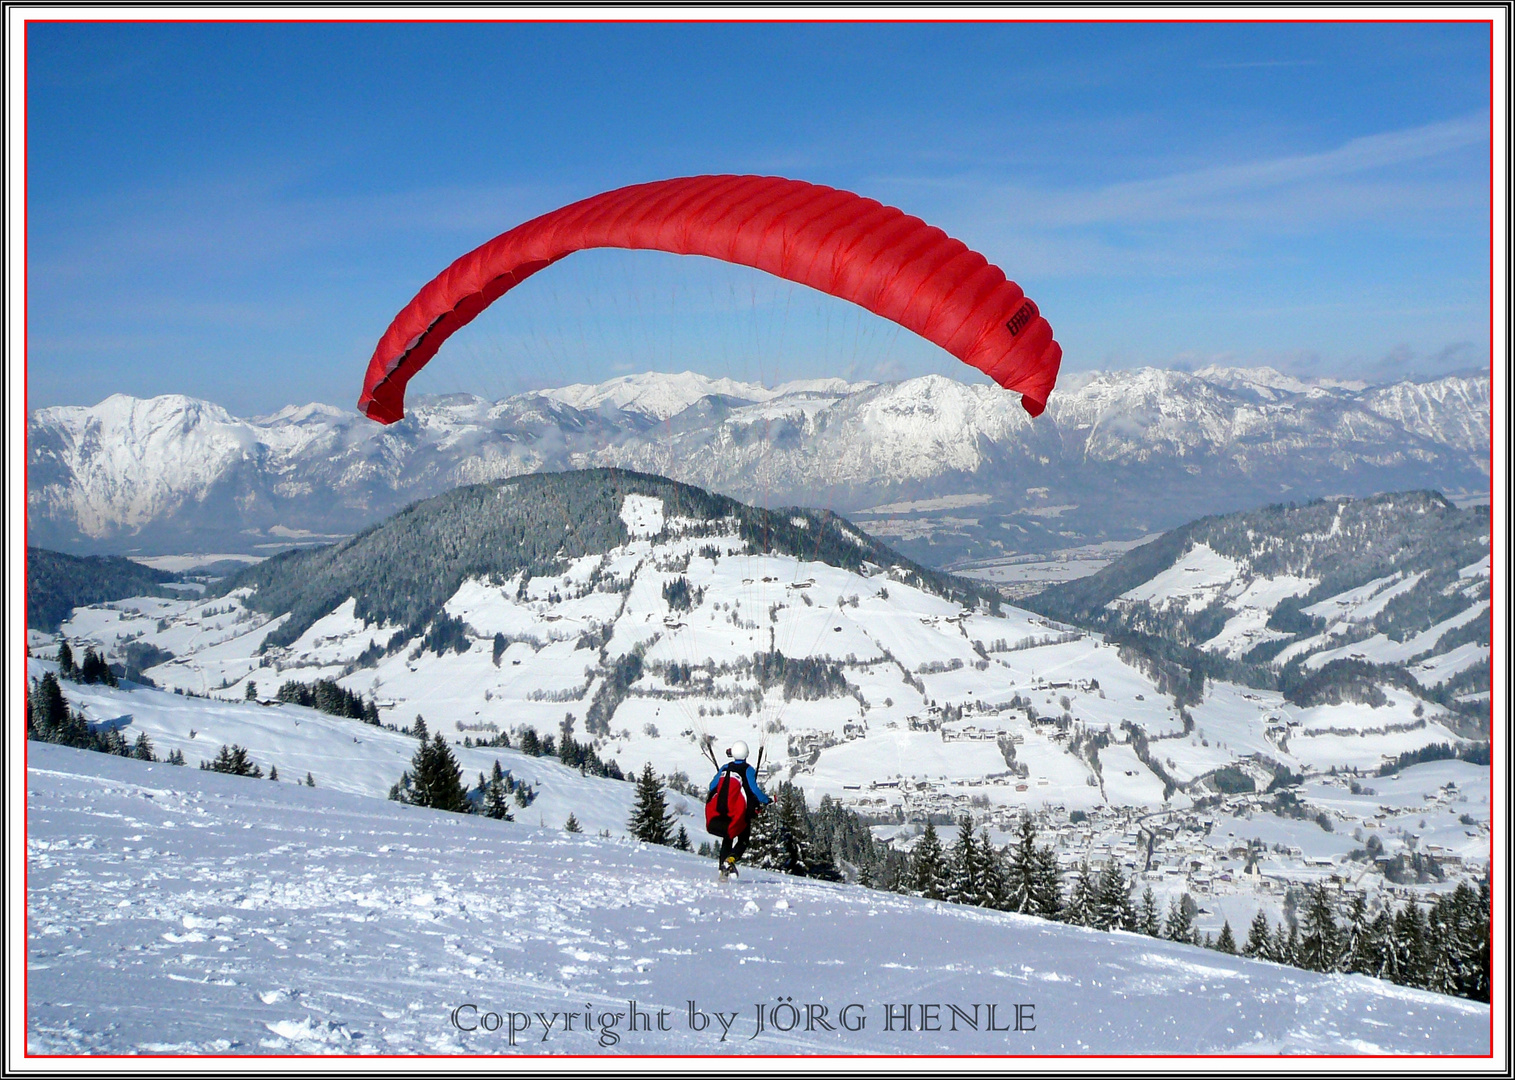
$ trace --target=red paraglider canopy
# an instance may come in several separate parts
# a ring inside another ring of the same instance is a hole
[[[589,248],[643,249],[704,256],[752,267],[851,301],[924,337],[1021,396],[1027,412],[1039,416],[1056,381],[1062,351],[1036,305],[998,268],[948,234],[898,210],[845,191],[776,177],[720,175],[675,179],[630,186],[597,195],[525,222],[458,259],[428,284],[396,316],[373,353],[357,407],[370,418],[388,424],[403,418],[405,385],[436,353],[444,341],[512,287],[564,256]]]

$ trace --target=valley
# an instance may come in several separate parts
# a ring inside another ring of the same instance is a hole
[[[161,658],[142,673],[155,687],[65,688],[94,724],[118,724],[194,761],[233,741],[295,778],[312,769],[320,785],[381,797],[406,766],[415,741],[403,732],[419,716],[454,743],[467,780],[497,760],[542,791],[525,815],[554,828],[572,811],[587,828],[623,833],[631,788],[516,751],[524,731],[574,739],[630,774],[648,762],[671,783],[675,811],[696,838],[707,761],[700,744],[742,738],[763,749],[766,782],[793,781],[813,806],[826,797],[870,822],[875,840],[909,851],[928,820],[947,828],[965,813],[1004,845],[1028,814],[1070,878],[1083,862],[1118,865],[1164,900],[1194,896],[1201,930],[1239,929],[1260,909],[1277,922],[1315,882],[1389,901],[1437,895],[1486,874],[1490,852],[1488,766],[1463,760],[1413,762],[1440,752],[1476,757],[1458,701],[1436,699],[1434,680],[1374,682],[1377,693],[1298,694],[1218,679],[1178,679],[1172,662],[923,571],[836,517],[758,512],[650,476],[608,472],[495,483],[419,507],[341,548],[259,564],[195,596],[130,598],[77,608],[61,630],[76,649],[89,642],[117,662],[131,649]],[[1300,591],[1224,576],[1224,561],[1200,544],[1125,592],[1129,602],[1193,605],[1193,596],[1291,597]],[[332,680],[376,705],[379,728],[279,701],[284,684]],[[351,582],[388,580],[440,551],[446,581],[432,611],[409,595],[377,599]],[[535,527],[536,555],[509,556],[510,520],[550,519],[562,533]],[[1389,586],[1329,595],[1314,605],[1345,619]],[[1479,576],[1473,562],[1453,574],[1476,616]],[[35,633],[33,655],[48,657],[57,639]],[[596,516],[561,516],[566,504],[601,507]],[[318,741],[294,754],[291,727]]]

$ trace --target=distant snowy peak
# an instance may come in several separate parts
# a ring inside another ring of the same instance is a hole
[[[676,416],[704,398],[715,396],[735,399],[741,402],[762,403],[792,394],[821,394],[844,395],[864,389],[873,384],[865,383],[852,384],[838,378],[801,380],[770,388],[759,384],[724,378],[715,379],[690,371],[675,374],[651,372],[624,376],[596,384],[578,384],[533,392],[532,396],[546,397],[580,410],[593,411],[608,404],[617,409],[638,412],[660,421]]]

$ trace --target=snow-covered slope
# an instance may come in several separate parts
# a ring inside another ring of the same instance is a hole
[[[145,555],[195,550],[256,551],[358,529],[414,500],[463,484],[537,471],[612,464],[670,476],[765,506],[793,503],[870,513],[871,529],[929,565],[1138,537],[1210,513],[1274,501],[1429,486],[1451,491],[1487,488],[1488,379],[1456,377],[1370,388],[1327,380],[1307,382],[1264,370],[1209,369],[1196,373],[1144,370],[1067,375],[1036,422],[999,388],[930,376],[887,385],[815,380],[769,388],[692,374],[649,373],[525,394],[495,403],[465,395],[416,400],[406,420],[384,429],[348,411],[313,404],[243,421],[212,405],[173,395],[144,401],[116,395],[95,406],[40,409],[29,418],[30,542],[63,549],[140,547]],[[897,506],[944,498],[969,498],[955,506]]]
[[[30,743],[28,776],[27,1047],[32,1054],[733,1054],[1488,1054],[1489,1007],[1354,976],[1324,976],[1133,935],[1091,931],[1015,916],[751,871],[735,884],[717,885],[709,862],[669,849],[409,808],[330,789],[233,777]],[[979,1021],[975,1032],[948,1005]],[[766,1028],[754,1037],[758,1006]]]
[[[65,683],[67,699],[97,729],[117,728],[130,741],[145,733],[157,757],[165,759],[177,749],[191,768],[214,759],[222,745],[241,745],[265,774],[276,768],[281,782],[300,784],[309,776],[318,788],[382,799],[410,766],[419,744],[412,736],[291,704],[206,700],[127,683],[120,688]],[[538,758],[507,748],[455,748],[464,784],[471,787],[498,762],[517,782],[527,784],[535,795],[528,806],[513,805],[512,812],[522,821],[560,828],[571,812],[587,830],[624,833],[632,804],[632,785],[583,775],[551,758]],[[695,831],[694,813],[702,808],[676,795],[669,808],[686,816],[688,829]],[[36,679],[56,665],[31,659],[28,678]]]

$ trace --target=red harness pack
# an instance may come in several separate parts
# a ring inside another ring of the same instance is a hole
[[[742,773],[747,767],[745,762],[733,762],[723,767],[722,774],[706,804],[706,831],[715,836],[734,839],[748,828],[750,813],[750,805]]]

